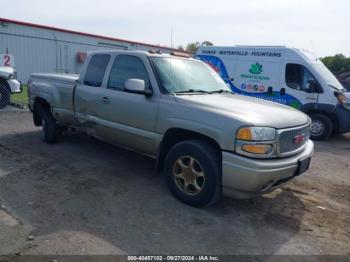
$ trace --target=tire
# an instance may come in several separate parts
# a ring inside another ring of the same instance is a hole
[[[189,140],[178,143],[170,149],[165,159],[164,168],[164,175],[169,189],[176,198],[182,202],[191,206],[198,207],[208,206],[218,201],[221,195],[222,188],[221,185],[221,166],[220,155],[211,145],[206,142],[198,140]],[[186,183],[190,180],[194,180],[190,183]]]
[[[7,83],[0,81],[0,109],[5,108],[10,102],[10,96],[11,94],[9,89]]]
[[[311,132],[311,139],[316,140],[327,140],[333,131],[333,124],[331,120],[326,115],[322,114],[311,114],[310,116],[312,120],[311,129],[310,134]]]
[[[42,122],[42,128],[43,132],[42,139],[45,143],[52,144],[56,143],[59,133],[59,127],[56,122],[49,108],[45,107],[46,108],[41,108]]]

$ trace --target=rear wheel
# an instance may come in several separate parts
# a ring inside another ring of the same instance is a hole
[[[333,124],[331,120],[326,115],[320,114],[311,114],[310,116],[312,120],[310,134],[311,132],[311,139],[316,140],[324,140],[328,138],[331,134],[333,130]]]
[[[56,122],[49,108],[46,107],[41,109],[42,121],[42,140],[47,143],[50,144],[56,143],[59,133],[59,127]]]
[[[10,91],[6,82],[0,81],[0,109],[5,108],[10,102]]]
[[[171,148],[166,156],[164,169],[166,181],[170,190],[176,198],[185,203],[192,206],[199,207],[207,206],[216,202],[219,198],[221,194],[221,166],[219,154],[211,145],[203,141],[195,140],[191,140],[187,141],[181,142]]]

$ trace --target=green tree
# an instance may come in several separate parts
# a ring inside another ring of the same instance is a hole
[[[195,42],[187,44],[186,49],[186,51],[194,53],[196,52],[200,45],[200,42]]]
[[[213,46],[213,43],[209,41],[203,41],[201,45],[204,46]]]
[[[323,58],[321,58],[321,60],[333,74],[339,74],[343,72],[350,71],[350,57],[346,57],[342,54],[337,54],[333,56],[327,56]]]
[[[209,41],[198,42],[196,42],[198,41],[187,44],[186,49],[186,51],[194,53],[197,51],[200,46],[213,46],[213,43]]]

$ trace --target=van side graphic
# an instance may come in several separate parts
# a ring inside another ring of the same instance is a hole
[[[244,91],[250,89],[245,87],[252,84],[248,83],[241,88],[236,87],[232,82],[227,72],[225,65],[220,58],[210,55],[198,55],[195,57],[206,63],[217,72],[224,81],[230,86],[231,90],[235,93],[249,96],[261,99],[263,99],[287,105],[292,107],[298,109],[302,106],[302,103],[295,97],[288,94],[281,95],[280,92],[273,91],[272,93],[268,93],[268,88],[262,88],[256,87],[254,90],[254,84],[251,90],[260,91],[258,92],[252,92]],[[251,66],[248,72],[252,74],[251,76],[247,75],[247,80],[251,79],[255,77],[254,75],[260,75],[263,71],[263,65],[257,62],[257,63],[251,65]],[[266,92],[261,92],[263,90]]]

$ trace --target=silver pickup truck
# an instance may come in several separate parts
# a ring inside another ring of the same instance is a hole
[[[55,143],[60,133],[67,127],[79,128],[91,135],[114,144],[129,148],[157,159],[157,170],[163,174],[170,190],[178,200],[193,206],[200,207],[211,204],[218,200],[222,193],[237,198],[248,198],[269,192],[303,173],[308,169],[314,146],[309,138],[310,118],[302,112],[275,103],[239,95],[232,93],[216,72],[204,63],[177,53],[163,54],[157,52],[125,51],[92,52],[87,60],[80,75],[44,74],[32,74],[29,83],[30,107],[33,113],[34,125],[43,127],[43,140],[48,143]]]

